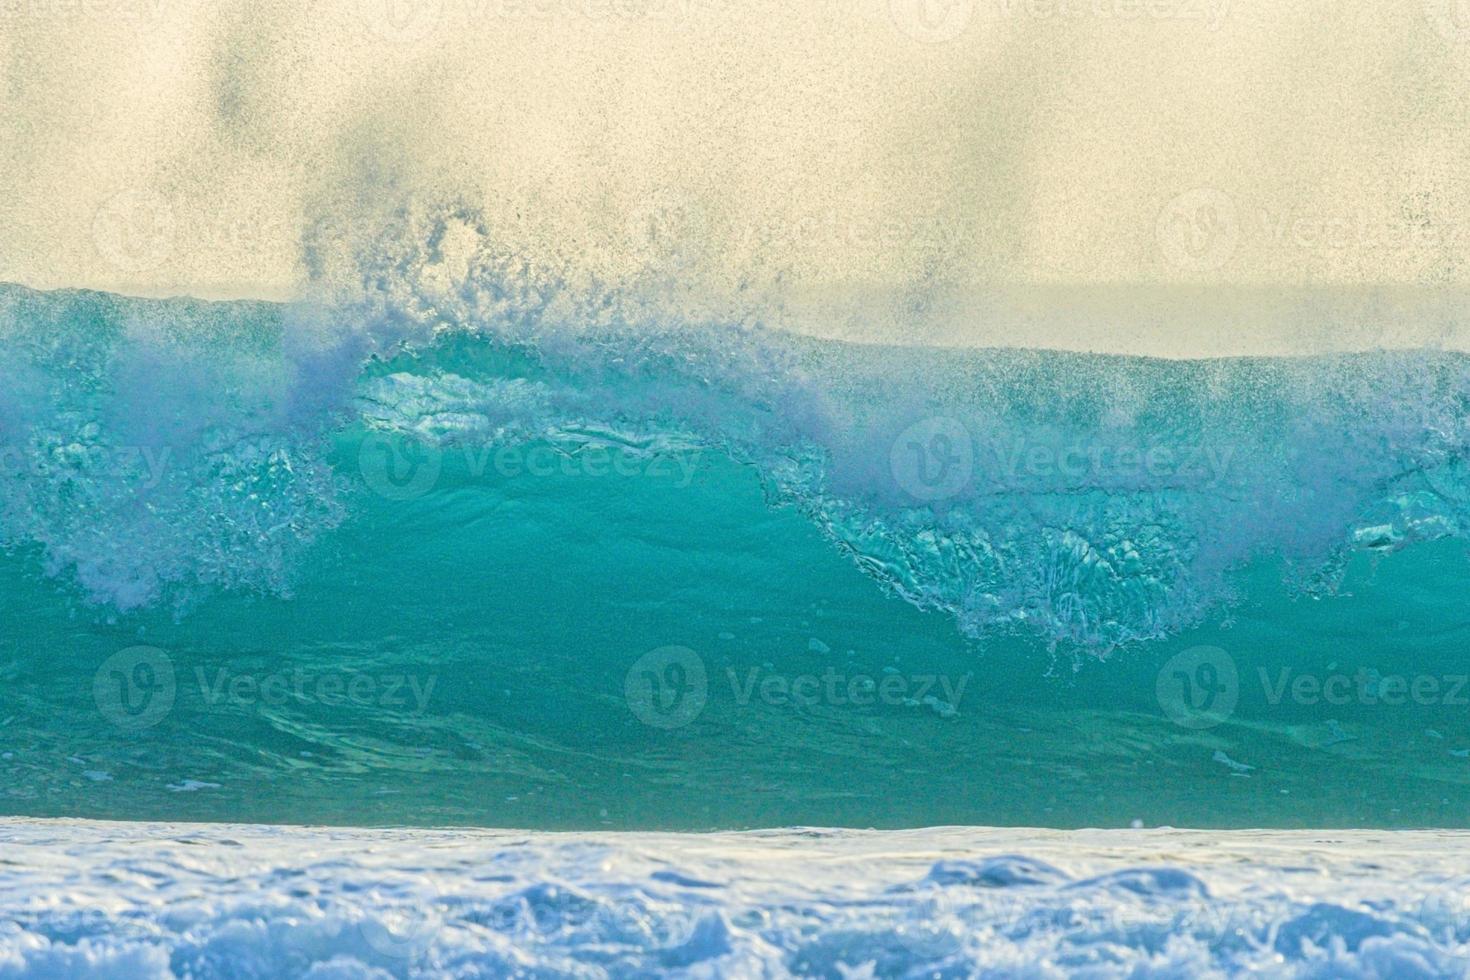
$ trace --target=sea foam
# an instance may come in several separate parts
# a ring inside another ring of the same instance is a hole
[[[220,825],[119,824],[0,820],[5,862],[0,868],[0,976],[17,977],[301,976],[318,978],[440,976],[872,976],[1178,977],[1228,975],[1382,978],[1460,976],[1470,964],[1470,883],[1445,873],[1442,855],[1465,842],[1447,833],[1292,832],[1078,831],[951,829],[878,833],[803,829],[708,835],[629,834],[564,835],[495,831],[368,831]]]

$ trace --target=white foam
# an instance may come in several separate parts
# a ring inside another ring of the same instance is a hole
[[[560,834],[482,830],[359,830],[217,825],[126,824],[0,819],[0,976],[262,976],[363,977],[443,975],[897,976],[901,975],[1192,976],[1261,972],[1273,976],[1405,977],[1462,976],[1470,962],[1470,893],[1464,832],[1090,830],[955,828],[887,832],[795,829],[723,834]]]

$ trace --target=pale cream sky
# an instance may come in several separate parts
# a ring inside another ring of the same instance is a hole
[[[1249,325],[1220,314],[1242,349],[1302,348],[1329,342],[1333,332],[1315,323],[1311,340],[1279,336],[1323,290],[1367,311],[1386,309],[1376,286],[1392,285],[1396,314],[1439,321],[1405,328],[1408,343],[1459,335],[1444,290],[1470,283],[1470,12],[1460,0],[825,0],[312,0],[0,0],[0,278],[46,287],[78,285],[156,293],[292,295],[306,279],[301,242],[315,234],[369,237],[383,207],[399,200],[459,198],[483,214],[488,231],[516,255],[590,270],[614,283],[653,261],[712,292],[754,284],[786,294],[817,333],[958,343],[1028,342],[1174,353],[1230,345],[1173,337],[1191,306],[1251,309]],[[1382,342],[1382,322],[1346,332],[1350,344]],[[1134,294],[1149,297],[1133,327],[1123,327]],[[963,296],[984,296],[982,324]]]

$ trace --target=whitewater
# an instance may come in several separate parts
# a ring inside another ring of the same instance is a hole
[[[1462,975],[1467,965],[1466,879],[1443,874],[1442,852],[1465,844],[1459,835],[1253,832],[1222,836],[1177,830],[1060,832],[949,828],[889,833],[804,829],[701,836],[575,834],[553,835],[480,830],[404,831],[7,821],[0,897],[12,918],[0,933],[0,967],[6,975],[125,977],[305,976],[313,978],[614,976],[1033,977],[1210,977],[1246,972],[1269,977],[1424,977]]]

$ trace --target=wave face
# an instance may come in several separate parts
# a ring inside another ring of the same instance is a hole
[[[181,605],[215,587],[287,595],[313,543],[345,521],[364,490],[390,501],[446,496],[436,473],[462,464],[470,479],[505,475],[534,446],[542,447],[531,470],[671,469],[720,458],[752,468],[774,503],[796,509],[886,592],[953,617],[963,634],[979,639],[1013,631],[1087,651],[1175,635],[1230,601],[1231,574],[1262,558],[1285,561],[1291,587],[1329,592],[1355,548],[1379,552],[1465,532],[1470,431],[1470,361],[1459,355],[1423,352],[1298,359],[1171,362],[1044,352],[873,348],[807,340],[749,325],[662,324],[645,309],[637,330],[615,300],[531,276],[514,282],[481,250],[456,282],[440,283],[420,255],[410,294],[385,291],[327,313],[252,303],[147,302],[89,293],[37,294],[13,287],[0,294],[4,540],[13,549],[36,549],[49,573],[74,582],[91,601],[125,611],[161,601]],[[438,228],[441,237],[469,227],[449,221]],[[698,519],[671,510],[670,526]]]
[[[0,825],[9,846],[0,889],[8,921],[0,933],[0,961],[9,976],[169,977],[640,976],[1093,976],[1451,977],[1463,975],[1470,958],[1466,879],[1443,873],[1444,849],[1463,842],[1441,835],[1344,835],[1331,851],[1309,835],[1194,835],[1170,831],[1060,834],[933,830],[921,834],[801,831],[698,837],[659,835],[560,837],[536,835],[19,822]],[[88,900],[101,893],[110,899],[101,910]]]
[[[292,304],[141,300],[90,292],[0,291],[1,585],[16,626],[0,648],[13,808],[29,815],[693,829],[806,824],[885,826],[952,823],[1425,826],[1463,823],[1465,739],[1459,677],[1470,366],[1461,354],[1427,351],[1288,359],[1169,361],[1038,351],[871,347],[817,340],[772,329],[751,308],[667,306],[667,280],[629,291],[505,251],[470,208],[411,208],[386,214],[383,233],[361,240],[318,229],[312,299]],[[1405,672],[1432,672],[1437,697],[1384,707]],[[774,803],[752,771],[789,778],[790,798]],[[955,753],[987,761],[987,781],[951,764]],[[670,779],[702,791],[671,803]],[[832,783],[834,758],[858,784]]]

